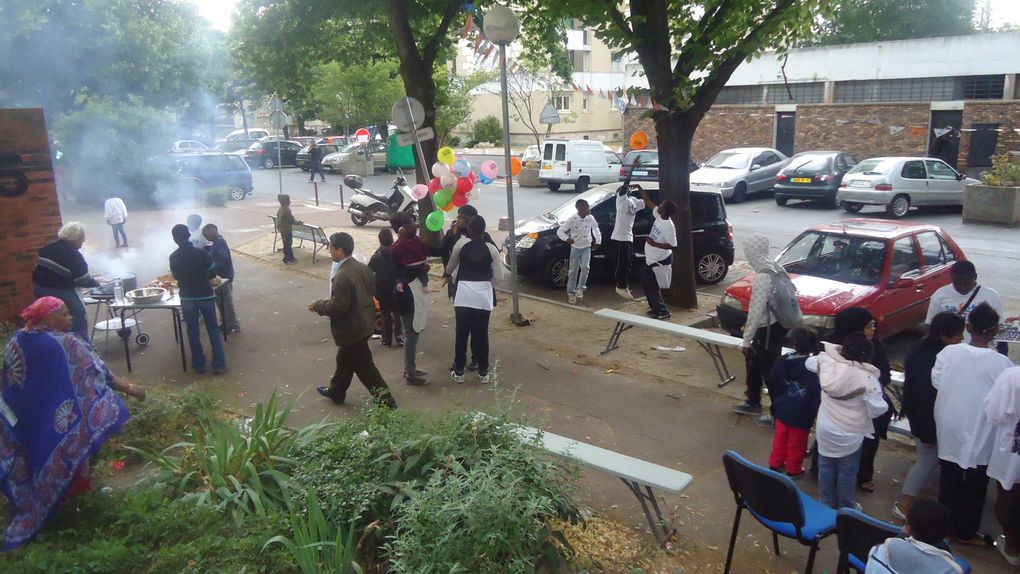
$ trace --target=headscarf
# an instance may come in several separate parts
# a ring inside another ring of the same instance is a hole
[[[21,312],[21,317],[26,322],[25,329],[32,329],[45,319],[65,306],[65,304],[61,299],[50,296],[44,296],[36,300]]]
[[[834,332],[832,336],[833,343],[841,344],[844,338],[848,335],[855,332],[863,332],[869,323],[875,320],[874,316],[864,307],[855,306],[844,309],[836,314],[834,318]]]
[[[174,241],[177,245],[182,247],[190,242],[191,233],[187,225],[177,224],[172,229],[172,236]]]
[[[752,235],[745,240],[743,244],[744,253],[745,257],[755,272],[760,272],[764,270],[769,270],[775,273],[786,273],[785,269],[769,256],[769,242],[768,238],[762,235]]]

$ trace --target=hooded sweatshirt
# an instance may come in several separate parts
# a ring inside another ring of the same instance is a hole
[[[758,328],[767,327],[779,320],[768,311],[768,305],[771,299],[774,274],[787,273],[784,269],[769,256],[769,242],[766,236],[754,235],[745,240],[743,245],[745,257],[756,274],[753,281],[751,297],[748,308],[748,314],[745,324],[743,336],[744,346],[749,348]]]
[[[858,451],[866,435],[872,434],[874,430],[871,419],[883,413],[887,408],[878,379],[878,370],[870,364],[846,360],[840,354],[841,346],[824,342],[825,350],[820,355],[808,359],[805,367],[818,373],[822,394],[816,429],[816,435],[820,455],[832,458],[841,458]]]
[[[277,229],[280,234],[292,234],[295,220],[290,208],[291,200],[289,194],[278,194],[278,200],[280,207],[277,213]]]

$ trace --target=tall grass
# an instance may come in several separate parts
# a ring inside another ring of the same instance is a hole
[[[274,544],[280,544],[286,548],[303,574],[335,573],[340,574],[363,574],[363,570],[357,562],[357,548],[355,542],[356,518],[345,528],[327,521],[314,490],[308,490],[306,500],[307,514],[303,514],[298,504],[290,503],[290,525],[293,538],[283,535],[274,536],[265,543],[263,550]]]

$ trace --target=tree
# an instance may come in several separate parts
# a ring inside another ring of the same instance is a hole
[[[437,71],[435,78],[437,86],[436,103],[436,139],[440,145],[450,145],[454,132],[465,126],[471,114],[474,98],[473,92],[478,87],[491,80],[490,72],[480,71],[466,75],[451,75],[446,69]]]
[[[393,103],[403,95],[403,86],[397,74],[397,63],[391,60],[382,60],[372,64],[362,65],[344,65],[337,61],[330,62],[316,68],[312,93],[322,118],[335,125],[356,126],[377,125],[381,134],[385,133],[390,119]]]
[[[975,32],[973,20],[976,10],[976,0],[838,0],[832,17],[823,22],[818,33],[818,43],[824,45],[845,44],[971,34]]]
[[[643,68],[655,109],[647,113],[655,124],[660,160],[660,186],[663,198],[676,201],[678,209],[673,217],[680,245],[675,251],[672,286],[666,295],[672,303],[689,308],[697,307],[691,238],[689,175],[686,168],[695,131],[728,79],[742,62],[768,48],[782,48],[810,35],[816,17],[827,13],[829,2],[825,0],[630,0],[621,3],[615,0],[561,0],[556,2],[532,0],[524,5],[522,23],[562,21],[567,18],[579,18],[611,47],[635,53]]]
[[[472,129],[472,139],[476,142],[486,142],[501,145],[503,137],[502,122],[494,116],[489,115],[476,121]]]

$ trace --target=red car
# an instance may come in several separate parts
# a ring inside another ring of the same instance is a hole
[[[950,283],[950,267],[954,261],[967,259],[960,247],[938,226],[909,224],[885,220],[853,219],[811,228],[801,234],[782,251],[777,259],[790,274],[796,287],[805,325],[816,328],[824,336],[833,331],[835,314],[850,306],[864,306],[879,320],[881,336],[887,337],[924,322],[930,298],[936,289]],[[743,277],[727,289],[717,309],[722,328],[738,337],[746,318],[753,276]]]

